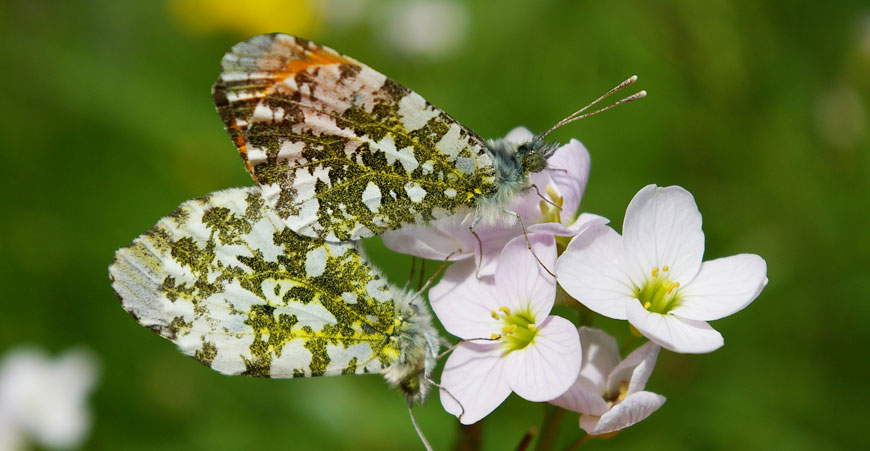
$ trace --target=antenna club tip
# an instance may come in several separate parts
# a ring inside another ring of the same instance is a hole
[[[632,75],[629,79],[631,82],[635,82],[638,78],[638,76],[637,75]]]
[[[640,98],[646,97],[647,93],[647,91],[643,90],[637,93],[637,97]]]

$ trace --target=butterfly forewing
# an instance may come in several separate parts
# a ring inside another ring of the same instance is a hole
[[[224,190],[183,204],[127,247],[118,251],[109,272],[124,309],[145,326],[176,343],[182,351],[221,373],[269,377],[294,377],[381,372],[399,358],[401,350],[396,337],[403,319],[395,311],[393,299],[402,295],[371,267],[357,248],[351,243],[327,243],[323,239],[300,236],[285,226],[272,210],[265,206],[258,188]]]
[[[365,65],[325,47],[291,36],[277,34],[257,36],[235,46],[222,60],[223,71],[212,92],[219,113],[254,179],[263,187],[266,201],[293,230],[306,236],[324,238],[331,241],[363,238],[408,224],[442,217],[474,204],[476,198],[490,195],[495,188],[493,164],[482,139],[410,90]]]

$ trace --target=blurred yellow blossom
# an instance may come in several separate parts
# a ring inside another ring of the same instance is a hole
[[[321,18],[313,2],[306,0],[249,0],[243,3],[236,0],[168,0],[169,13],[184,29],[201,34],[228,31],[244,36],[273,32],[283,32],[308,37],[314,36],[320,28]]]

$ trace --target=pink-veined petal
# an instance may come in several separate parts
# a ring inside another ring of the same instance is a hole
[[[481,277],[494,275],[502,251],[508,242],[514,238],[523,234],[521,226],[517,223],[509,226],[497,225],[476,227],[474,231],[480,239],[474,238],[474,246],[475,260],[479,266],[478,272]]]
[[[681,318],[671,314],[661,314],[649,312],[641,306],[639,301],[627,306],[626,311],[629,322],[640,332],[649,339],[664,348],[679,353],[709,353],[724,345],[724,340],[720,333],[704,322]]]
[[[568,410],[581,413],[582,414],[599,416],[610,410],[610,405],[603,399],[601,395],[584,385],[579,379],[563,394],[557,398],[550,401],[550,403]]]
[[[547,162],[547,170],[556,189],[563,198],[564,202],[560,213],[561,221],[566,224],[571,223],[580,204],[588,180],[590,167],[590,156],[588,150],[577,139],[571,139],[569,143],[557,149]]]
[[[504,139],[510,142],[517,144],[523,144],[529,142],[533,139],[535,135],[527,128],[523,126],[519,126],[510,130],[506,135]]]
[[[608,379],[608,393],[612,395],[619,393],[619,387],[622,382],[629,382],[627,394],[635,393],[643,390],[655,366],[660,347],[652,342],[648,342],[636,349],[614,368]]]
[[[739,254],[702,263],[701,268],[696,277],[686,286],[679,290],[680,304],[669,313],[685,318],[703,321],[709,321],[726,317],[743,309],[755,299],[767,283],[765,259],[753,254]]]
[[[702,218],[692,195],[682,187],[674,186],[661,188],[654,185],[647,185],[634,196],[627,209],[623,229],[626,262],[628,266],[630,276],[636,285],[641,286],[655,268],[669,266],[668,279],[685,286],[694,278],[700,267],[704,250],[704,235],[702,231]]]
[[[501,323],[492,317],[491,312],[498,309],[500,305],[497,299],[493,278],[476,279],[475,274],[475,262],[469,259],[455,263],[446,270],[440,282],[429,290],[430,303],[435,314],[446,330],[450,333],[464,339],[479,338],[489,338],[491,334],[501,329]]]
[[[511,352],[504,357],[505,363],[504,369],[510,388],[520,396],[531,401],[548,401],[560,396],[568,390],[578,376],[582,359],[582,354],[579,337],[576,327],[569,320],[556,316],[549,316],[539,327],[538,332],[531,344],[522,349]]]
[[[583,380],[585,385],[592,387],[599,395],[603,395],[607,390],[607,381],[610,374],[620,361],[620,355],[618,345],[614,337],[599,329],[584,326],[579,329],[583,358],[580,374],[577,380]]]
[[[605,225],[609,223],[609,219],[601,216],[589,213],[582,213],[573,223],[568,226],[569,234],[566,236],[574,236],[584,232],[587,229],[595,225]]]
[[[631,302],[636,302],[633,285],[625,271],[622,253],[622,238],[610,227],[599,224],[593,224],[581,234],[574,238],[559,259],[556,268],[559,283],[566,292],[584,305],[597,313],[615,319],[626,319],[624,306]]]
[[[500,304],[515,312],[529,311],[537,321],[541,321],[547,317],[555,302],[556,288],[556,281],[547,271],[552,271],[555,267],[557,253],[555,239],[552,235],[537,234],[513,238],[503,249],[496,271],[495,282]],[[533,248],[530,252],[526,238]]]
[[[449,217],[432,222],[427,225],[409,225],[397,230],[385,232],[382,236],[382,241],[386,247],[394,251],[432,260],[444,260],[450,255],[450,261],[460,260],[474,255],[477,241],[469,230],[469,224],[457,217]]]
[[[601,435],[617,431],[633,425],[645,419],[664,404],[666,397],[651,392],[641,391],[626,397],[623,401],[616,405],[609,411],[601,416],[595,424],[589,429],[585,428],[581,417],[581,425],[589,435]],[[591,426],[587,422],[586,427]]]
[[[458,417],[462,424],[473,424],[486,416],[505,400],[511,392],[504,370],[503,352],[499,344],[461,343],[451,354],[447,360],[441,378],[440,400],[446,411]]]

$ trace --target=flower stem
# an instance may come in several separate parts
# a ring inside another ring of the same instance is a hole
[[[459,429],[457,438],[454,447],[454,451],[479,451],[482,446],[482,434],[484,421],[482,420],[470,425],[463,425],[459,423]]]
[[[583,434],[570,445],[566,449],[566,451],[575,451],[589,441],[593,436],[587,434]]]
[[[549,404],[545,406],[545,416],[540,430],[541,430],[535,449],[537,451],[549,451],[553,449],[555,444],[562,421],[565,414],[565,409]]]

